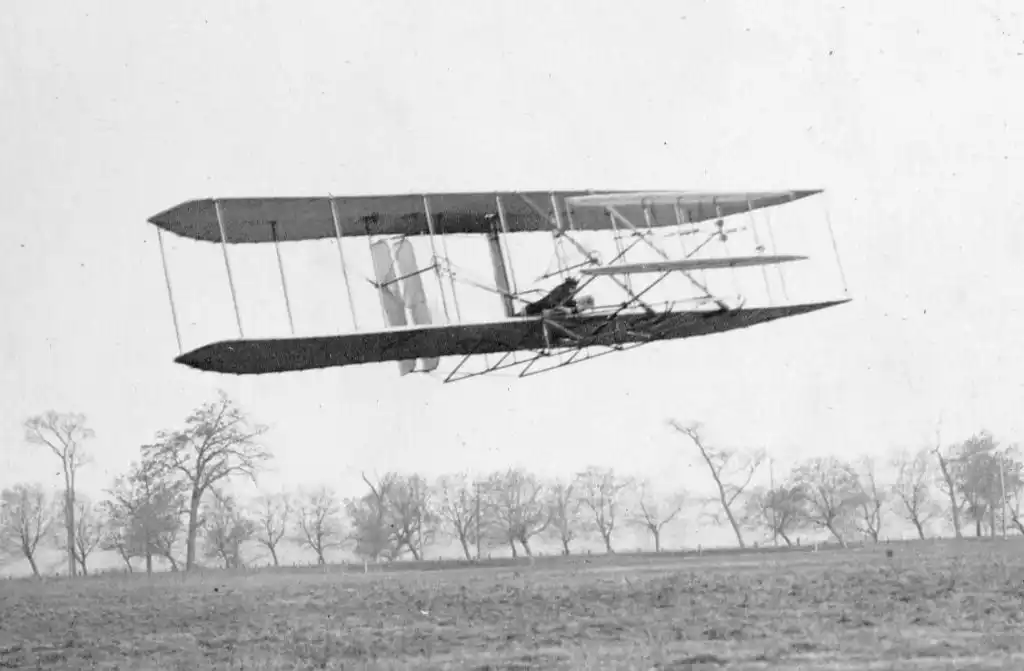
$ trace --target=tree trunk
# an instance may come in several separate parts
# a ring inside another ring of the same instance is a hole
[[[467,561],[472,561],[471,551],[467,540],[464,536],[460,538],[460,543],[464,552],[464,555]]]
[[[657,528],[652,528],[651,531],[654,540],[655,550],[656,554],[661,552],[660,537],[660,532]]]
[[[830,523],[826,525],[828,529],[840,544],[843,548],[847,548],[847,544],[841,533]]]
[[[317,555],[317,565],[325,565],[325,559],[323,553],[323,548],[314,548]]]
[[[606,552],[609,554],[615,554],[611,543],[611,533],[606,533],[602,531],[602,535],[606,548]]]
[[[982,525],[982,521],[980,518],[975,520],[976,526],[976,536],[979,537],[983,536]]]
[[[734,516],[727,500],[727,495],[724,487],[720,479],[720,475],[715,473],[713,468],[712,472],[719,490],[720,496],[720,501],[724,512],[736,536],[740,548],[746,548],[745,543],[742,536],[742,532],[740,526]]]
[[[948,463],[936,448],[935,453],[939,461],[940,468],[947,487],[947,491],[950,501],[950,509],[956,539],[962,538],[961,524],[959,507],[957,504],[955,483],[948,469]]]
[[[562,552],[563,556],[569,556],[571,553],[570,549],[569,540],[565,538],[562,539],[563,548]]]
[[[131,556],[126,552],[124,548],[119,548],[119,554],[125,563],[129,573],[133,573],[133,568],[131,564]]]
[[[180,569],[177,561],[171,553],[170,551],[161,554],[169,563],[172,572],[176,572]]]
[[[528,540],[524,538],[520,540],[525,552],[528,557],[532,557],[532,550],[530,547]]]
[[[274,546],[268,546],[272,556],[273,565],[278,568],[279,564],[278,557]]]
[[[195,565],[198,525],[198,517],[201,500],[201,494],[194,490],[190,501],[187,535],[186,558],[186,562],[185,571],[191,571]]]
[[[780,530],[777,533],[784,541],[788,547],[792,547],[793,544],[791,540],[784,531]]]
[[[75,522],[74,499],[73,485],[67,472],[66,471],[65,476],[66,485],[65,500],[66,539],[68,550],[68,573],[69,577],[75,577],[76,573],[75,540]]]
[[[145,555],[146,570],[147,574],[152,574],[153,570],[153,556],[151,552],[147,551]]]
[[[36,577],[40,577],[37,565],[34,557],[32,553],[24,553],[29,562],[34,576]]]
[[[925,540],[926,536],[921,522],[916,516],[911,520],[915,526],[921,540]]]
[[[514,540],[510,540],[509,542],[511,550],[512,558],[514,559],[518,557],[518,553],[515,545],[515,541]]]

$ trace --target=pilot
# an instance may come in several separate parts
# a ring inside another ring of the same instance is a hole
[[[543,298],[526,306],[521,314],[526,316],[537,315],[547,310],[558,308],[566,308],[575,311],[576,305],[575,295],[579,282],[576,278],[568,278]]]

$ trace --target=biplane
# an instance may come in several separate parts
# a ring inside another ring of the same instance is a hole
[[[753,223],[756,247],[750,255],[707,256],[707,249],[724,242],[738,229],[729,227],[729,219],[814,196],[821,191],[793,191],[709,193],[653,191],[564,191],[401,195],[203,199],[184,202],[148,219],[157,229],[179,352],[176,362],[199,370],[233,374],[266,374],[395,361],[401,374],[438,371],[442,358],[459,357],[459,362],[442,378],[447,382],[513,368],[526,376],[651,343],[721,333],[820,310],[847,302],[850,298],[780,305],[747,306],[742,296],[725,296],[708,288],[707,274],[726,269],[779,266],[806,260],[804,256],[779,254],[762,244]],[[352,332],[308,337],[293,337],[245,338],[228,251],[231,245],[275,245],[289,322],[293,316],[280,251],[281,243],[332,240],[338,249],[341,275],[333,290],[353,305],[351,271],[343,242],[349,238],[366,238],[373,276],[367,278],[379,299],[382,325],[361,329],[352,308]],[[161,232],[221,245],[239,338],[215,342],[184,352]],[[460,236],[478,240],[489,256],[492,278],[475,286],[491,292],[502,317],[476,320],[461,313],[457,286],[466,278],[456,270],[447,252],[447,240]],[[528,234],[550,236],[560,268],[527,286],[518,286],[508,240]],[[694,293],[683,300],[656,303],[644,298],[668,277],[683,278]],[[611,236],[616,248],[604,259],[582,239],[586,236]],[[598,303],[593,292],[594,282],[604,282],[616,298]],[[680,253],[669,254],[659,235],[679,236]],[[437,299],[432,310],[427,298],[425,281],[432,279]],[[412,240],[429,250],[427,263],[419,263]],[[649,252],[643,261],[628,256],[638,248]],[[473,370],[466,363],[483,358],[484,365]],[[576,254],[578,263],[566,261],[566,249]]]

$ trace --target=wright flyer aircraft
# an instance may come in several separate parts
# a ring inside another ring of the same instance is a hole
[[[505,370],[527,376],[652,343],[720,333],[821,310],[850,300],[843,277],[843,297],[803,302],[788,300],[784,269],[807,260],[806,256],[778,252],[770,219],[755,216],[819,195],[820,191],[723,192],[651,191],[575,191],[205,199],[183,202],[148,219],[157,229],[181,364],[204,371],[235,374],[266,374],[395,361],[401,375],[425,371],[448,382]],[[184,351],[162,232],[220,246],[239,335]],[[339,272],[320,289],[349,304],[352,324],[341,332],[297,335],[281,247],[315,241],[336,246]],[[274,245],[290,333],[272,337],[246,337],[229,250],[248,245]],[[753,271],[762,276],[767,300],[752,306],[741,292],[723,291],[714,276]],[[526,259],[513,255],[511,242],[528,237],[543,244],[554,262],[540,273],[528,274]],[[483,280],[464,270],[447,249],[459,239],[475,260],[490,260]],[[357,316],[354,286],[375,292],[379,322],[371,326]],[[487,295],[486,301],[466,302],[464,291]],[[654,300],[654,290],[674,286],[663,300]],[[829,222],[829,234],[841,278],[842,269]],[[451,370],[441,372],[442,359],[452,361]]]

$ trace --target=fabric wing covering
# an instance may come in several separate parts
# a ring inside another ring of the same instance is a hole
[[[544,321],[538,317],[475,324],[420,326],[325,337],[224,341],[204,346],[178,357],[177,362],[202,370],[236,374],[260,374],[317,369],[366,363],[431,357],[479,354],[541,349],[545,347]],[[639,341],[649,342],[698,336],[738,329],[827,308],[848,301],[841,300],[807,304],[722,311],[687,311],[649,316],[643,313],[619,315],[611,324],[602,316],[585,317],[564,321],[564,325],[584,337],[601,335],[600,345]]]
[[[496,197],[501,195],[507,227],[510,233],[550,231],[555,221],[552,197],[569,216],[561,216],[567,229],[595,231],[612,229],[613,224],[607,208],[612,208],[639,226],[646,226],[644,207],[649,207],[653,226],[658,227],[705,221],[782,204],[820,193],[816,190],[797,191],[700,193],[681,191],[607,191],[507,192],[427,194],[437,234],[486,234],[497,217]],[[282,242],[332,238],[336,236],[423,235],[430,233],[423,194],[340,197],[218,198],[228,243],[270,243],[276,239]],[[151,217],[148,222],[177,235],[202,241],[222,242],[214,199],[190,200]],[[332,201],[338,217],[336,232]]]

